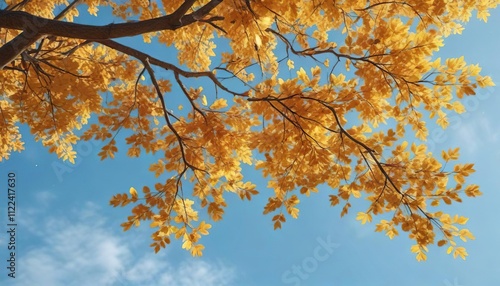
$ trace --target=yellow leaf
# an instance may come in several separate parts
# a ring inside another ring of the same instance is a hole
[[[323,64],[327,67],[329,67],[329,59],[326,59]]]
[[[447,254],[449,254],[453,251],[454,247],[453,246],[449,246],[447,250]]]
[[[453,255],[455,259],[458,255],[459,256],[464,260],[466,259],[466,256],[468,256],[468,253],[467,253],[465,248],[463,247],[456,247],[454,252]]]
[[[203,95],[202,98],[202,104],[205,106],[207,106],[207,99],[205,95]]]
[[[227,107],[227,100],[223,98],[218,98],[210,107],[210,109],[215,110],[221,109]]]
[[[298,218],[299,213],[299,209],[297,208],[290,208],[289,211],[290,215],[295,219]]]
[[[97,6],[98,5],[91,5],[90,7],[89,5],[88,11],[90,15],[97,16],[97,13],[99,10]]]
[[[398,235],[398,231],[396,229],[393,228],[391,229],[386,232],[386,234],[390,239],[392,239],[396,236]]]
[[[465,240],[466,242],[468,237],[469,239],[474,240],[475,238],[472,234],[468,229],[463,229],[459,231],[459,236],[461,240],[465,242]]]
[[[492,81],[491,77],[487,76],[478,76],[477,79],[478,86],[482,88],[491,86],[495,86],[494,82]]]
[[[461,216],[456,216],[456,218],[454,218],[454,221],[459,224],[463,225],[467,223],[469,219],[469,218]]]
[[[358,212],[356,219],[356,220],[360,220],[362,224],[365,224],[366,222],[370,222],[372,221],[372,217],[371,214],[362,212]]]
[[[453,177],[457,183],[462,185],[463,184],[465,183],[465,179],[463,175],[461,174],[455,174]]]
[[[155,163],[151,164],[149,170],[150,171],[155,173],[155,177],[159,177],[165,170],[165,165],[161,159],[160,159]]]
[[[427,258],[426,254],[423,252],[419,252],[416,256],[417,261],[425,261]]]
[[[466,111],[465,108],[460,102],[456,101],[453,104],[453,110],[459,114],[464,113]]]
[[[294,61],[293,61],[289,59],[288,59],[287,63],[289,70],[293,69],[294,67]]]
[[[262,44],[262,41],[259,35],[257,34],[255,34],[255,46],[256,44],[257,48],[260,48]]]
[[[479,187],[478,185],[468,185],[465,189],[464,191],[467,196],[470,197],[474,197],[478,196],[482,194],[482,192],[480,192]]]
[[[198,229],[199,233],[203,235],[207,235],[209,234],[208,229],[212,228],[211,227],[211,225],[206,223],[203,221],[202,221],[199,226]]]
[[[131,187],[129,191],[129,193],[133,196],[131,197],[137,198],[138,196],[136,189],[133,187]]]
[[[297,72],[297,76],[299,80],[303,81],[304,83],[308,83],[310,81],[308,75],[307,75],[305,70],[301,67]]]
[[[411,246],[411,251],[412,253],[416,253],[420,252],[420,246],[417,244]]]
[[[202,251],[204,248],[204,246],[200,244],[196,245],[191,249],[191,252],[192,256],[197,257],[202,256]]]
[[[188,239],[187,239],[183,241],[182,247],[183,249],[190,250],[192,247],[192,242]]]

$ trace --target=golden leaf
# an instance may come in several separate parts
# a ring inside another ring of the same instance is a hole
[[[129,192],[132,196],[133,198],[137,198],[138,195],[136,189],[132,187],[131,187],[129,191]]]

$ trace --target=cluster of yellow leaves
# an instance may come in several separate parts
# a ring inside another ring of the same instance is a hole
[[[431,210],[441,203],[462,202],[462,193],[472,198],[481,194],[477,185],[465,185],[465,180],[474,170],[472,164],[450,164],[458,158],[459,149],[444,150],[438,159],[423,146],[400,140],[414,137],[424,141],[428,134],[426,123],[428,117],[444,128],[448,125],[447,114],[466,112],[459,99],[475,95],[476,89],[494,85],[489,77],[481,75],[478,65],[468,65],[463,57],[454,59],[432,59],[447,36],[461,31],[473,12],[485,22],[490,8],[495,8],[500,1],[476,1],[412,0],[404,2],[370,1],[234,1],[222,1],[209,13],[184,27],[144,34],[143,42],[165,44],[165,54],[175,52],[178,69],[163,67],[168,71],[159,78],[144,76],[145,63],[104,46],[82,40],[47,37],[0,73],[0,160],[7,159],[11,152],[24,149],[18,125],[27,123],[32,134],[60,158],[73,162],[77,154],[72,147],[80,140],[106,141],[99,153],[100,159],[113,158],[122,145],[116,135],[124,129],[128,157],[138,157],[145,153],[160,155],[149,168],[160,181],[151,189],[145,185],[140,193],[132,187],[128,193],[114,195],[110,202],[114,207],[133,203],[132,214],[122,226],[125,230],[151,220],[153,247],[157,253],[174,239],[182,239],[182,247],[198,257],[205,247],[198,241],[212,226],[199,218],[198,210],[205,209],[210,220],[218,221],[223,218],[227,191],[248,200],[258,193],[254,184],[243,179],[242,164],[253,165],[268,179],[271,192],[263,214],[273,213],[274,229],[281,228],[287,217],[298,218],[300,200],[327,184],[333,191],[329,198],[331,206],[342,205],[341,216],[348,214],[354,199],[366,199],[371,204],[367,210],[358,212],[357,217],[363,224],[372,222],[377,215],[392,213],[392,219],[379,221],[374,229],[392,238],[404,231],[417,243],[410,248],[419,260],[425,260],[428,244],[449,245],[448,252],[463,258],[468,254],[453,238],[474,239],[469,230],[457,227],[466,223],[467,219]],[[114,15],[124,20],[145,20],[169,14],[188,1],[149,1],[145,0],[109,1],[86,0],[89,14],[99,17],[102,5],[110,5]],[[68,4],[62,0],[31,0],[21,10],[52,19],[57,6]],[[20,32],[4,29],[0,31],[0,44],[4,44]],[[195,1],[187,14],[197,11],[214,1]],[[64,19],[70,23],[79,13],[72,8]],[[182,105],[164,98],[184,98]],[[396,122],[395,128],[386,127],[388,122]],[[174,114],[171,106],[179,106]],[[439,232],[443,237],[435,242]]]
[[[216,221],[222,219],[226,205],[223,192],[232,192],[238,194],[241,198],[251,200],[252,196],[258,194],[253,183],[242,181],[241,163],[251,164],[251,151],[245,142],[250,140],[250,127],[256,124],[253,120],[249,120],[247,115],[240,113],[240,105],[248,103],[236,98],[236,104],[231,107],[223,114],[218,111],[227,107],[227,99],[217,99],[205,110],[206,114],[203,116],[196,113],[174,123],[175,132],[189,144],[179,142],[175,134],[171,132],[159,131],[164,137],[158,141],[152,149],[153,153],[159,150],[164,151],[165,158],[151,164],[150,171],[154,172],[156,177],[160,177],[167,172],[177,174],[167,179],[164,184],[158,182],[155,186],[155,192],[151,192],[149,188],[144,186],[142,200],[145,201],[132,209],[133,214],[123,226],[125,230],[143,220],[153,220],[151,226],[158,229],[153,235],[153,246],[156,251],[170,242],[170,236],[183,239],[183,248],[190,250],[193,255],[201,255],[203,246],[197,242],[201,235],[209,234],[207,229],[211,226],[202,220],[197,227],[198,213],[191,208],[195,202],[185,198],[179,198],[183,178],[189,175],[186,171],[186,163],[192,168],[188,178],[193,187],[193,196],[197,198],[200,206],[205,207],[210,218]],[[135,198],[123,194],[115,196],[110,203],[115,206],[127,204]],[[127,143],[136,145],[137,140],[133,140],[129,137]],[[201,106],[209,105],[204,103],[202,98]],[[158,209],[156,214],[151,210]],[[151,143],[151,139],[145,142]]]

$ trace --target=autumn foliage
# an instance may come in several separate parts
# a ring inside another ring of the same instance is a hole
[[[174,238],[183,240],[182,246],[196,256],[202,254],[201,236],[207,235],[211,226],[202,216],[214,221],[222,220],[227,197],[233,193],[246,201],[257,195],[270,196],[263,212],[270,215],[276,230],[290,217],[297,219],[301,200],[318,191],[330,193],[330,203],[344,216],[358,199],[368,200],[369,207],[356,215],[362,224],[376,220],[375,230],[392,238],[405,231],[416,244],[410,247],[418,260],[425,260],[429,245],[447,246],[448,253],[465,258],[467,252],[457,242],[475,238],[465,226],[468,218],[443,212],[438,206],[481,195],[477,185],[467,185],[465,179],[474,172],[473,164],[458,164],[459,148],[433,154],[425,147],[429,122],[447,128],[449,114],[466,112],[459,99],[474,95],[477,89],[494,85],[489,77],[481,75],[478,65],[467,64],[464,58],[439,59],[435,55],[449,35],[460,33],[472,14],[486,22],[490,8],[495,8],[500,1],[428,0],[391,1],[159,0],[106,1],[8,0],[0,13],[0,160],[7,160],[12,152],[24,150],[20,124],[29,126],[32,136],[63,160],[74,162],[77,155],[74,146],[81,140],[98,140],[104,143],[98,155],[103,159],[113,158],[119,150],[131,157],[154,154],[150,169],[158,179],[156,183],[115,195],[110,202],[114,207],[133,204],[132,213],[122,225],[125,230],[146,220],[154,230],[151,245],[157,252]],[[268,189],[257,191],[255,183],[244,178],[242,164],[254,166],[266,180]],[[80,14],[87,13],[110,24],[100,26],[86,25]],[[116,38],[137,36],[136,45],[128,45]],[[161,49],[162,57],[151,54],[152,49]]]

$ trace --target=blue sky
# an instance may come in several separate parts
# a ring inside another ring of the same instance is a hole
[[[434,152],[453,147],[461,147],[461,160],[475,163],[477,171],[468,182],[480,184],[484,196],[449,207],[448,211],[469,217],[468,227],[477,239],[465,244],[470,256],[464,261],[445,254],[446,248],[431,247],[427,262],[417,262],[409,249],[413,243],[403,235],[392,240],[382,234],[374,232],[374,224],[361,226],[354,216],[364,202],[354,203],[349,216],[339,219],[340,208],[329,208],[327,189],[301,200],[299,219],[287,221],[282,230],[273,231],[271,217],[262,215],[263,206],[267,200],[266,182],[249,168],[247,173],[262,190],[261,195],[248,202],[228,195],[228,207],[223,221],[214,224],[209,236],[202,240],[206,248],[202,258],[193,258],[176,242],[155,256],[149,246],[151,229],[146,225],[124,233],[119,225],[129,213],[129,208],[111,208],[108,202],[112,195],[128,191],[131,186],[137,187],[157,181],[149,170],[150,158],[130,159],[121,151],[114,160],[99,161],[99,146],[86,141],[77,146],[80,156],[75,165],[64,164],[31,138],[27,129],[23,129],[26,150],[20,154],[12,154],[9,161],[0,163],[0,175],[6,180],[8,172],[15,172],[17,179],[17,267],[15,280],[6,277],[6,190],[0,196],[0,220],[4,229],[0,235],[0,285],[320,285],[402,285],[477,286],[500,285],[500,251],[498,247],[500,232],[499,194],[500,128],[497,123],[500,119],[500,87],[480,91],[477,97],[467,98],[464,104],[469,111],[460,115],[454,115],[452,123],[444,133],[438,133],[438,127],[430,127],[430,143]],[[443,57],[456,57],[464,55],[468,63],[478,63],[483,69],[483,74],[492,76],[495,82],[500,86],[500,61],[498,57],[500,17],[496,9],[487,24],[474,20],[468,24],[463,34],[449,37],[439,54]]]

